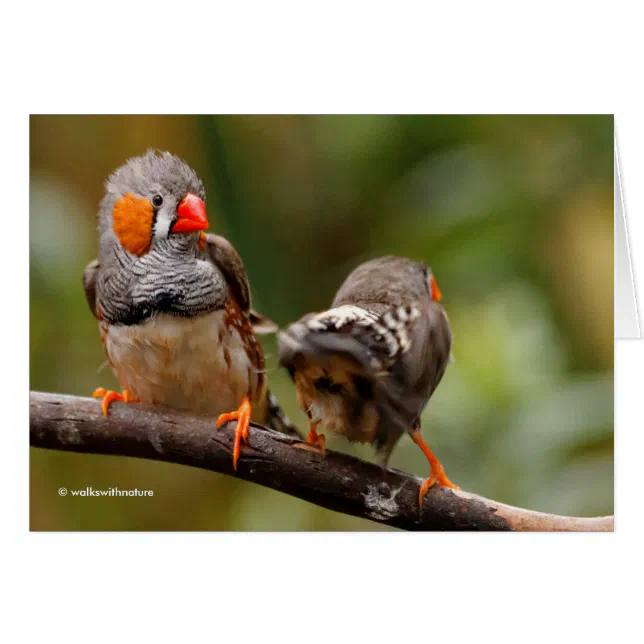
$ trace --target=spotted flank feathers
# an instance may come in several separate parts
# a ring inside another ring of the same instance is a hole
[[[371,358],[371,367],[378,369],[387,369],[402,355],[410,349],[410,340],[409,331],[413,322],[420,316],[419,310],[413,306],[402,306],[386,311],[381,315],[354,305],[345,305],[317,315],[305,322],[308,330],[314,333],[321,332],[327,332],[348,333],[357,340],[369,351]]]

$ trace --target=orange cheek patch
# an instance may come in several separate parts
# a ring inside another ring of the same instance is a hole
[[[113,209],[113,228],[122,246],[130,252],[138,256],[144,255],[149,250],[150,244],[150,236],[154,215],[152,206],[146,198],[137,198],[132,193],[128,193],[116,202]]]

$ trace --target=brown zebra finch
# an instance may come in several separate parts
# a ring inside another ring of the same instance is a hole
[[[451,354],[452,335],[446,315],[439,302],[441,295],[431,271],[425,265],[406,258],[389,256],[364,263],[352,272],[337,293],[330,310],[305,316],[279,335],[279,358],[294,380],[299,405],[309,417],[311,427],[306,442],[324,452],[325,440],[318,430],[342,434],[351,441],[373,443],[386,462],[398,439],[406,432],[422,450],[430,463],[430,475],[421,485],[418,503],[434,484],[455,488],[447,477],[441,464],[423,440],[420,431],[420,415],[442,378]]]
[[[217,427],[229,420],[237,420],[233,451],[233,464],[236,470],[242,440],[247,442],[250,419],[288,433],[296,433],[267,389],[263,352],[255,334],[277,330],[271,323],[251,310],[248,280],[242,261],[230,243],[220,236],[203,233],[207,226],[204,186],[193,170],[175,155],[150,151],[145,156],[132,158],[109,177],[99,212],[99,257],[86,267],[83,278],[88,305],[99,322],[103,345],[114,374],[124,390],[122,394],[100,388],[93,395],[103,397],[102,409],[105,415],[112,400],[137,401],[218,416]]]

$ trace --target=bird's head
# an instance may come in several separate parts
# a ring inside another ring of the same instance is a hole
[[[333,303],[336,307],[345,304],[366,303],[388,303],[394,306],[404,306],[420,302],[439,302],[442,296],[432,272],[426,264],[405,257],[393,256],[384,256],[361,264],[349,275],[337,293]]]
[[[106,184],[107,193],[101,204],[100,219],[100,232],[110,237],[115,235],[120,245],[135,256],[143,256],[155,247],[174,240],[181,243],[182,247],[196,246],[202,239],[204,230],[209,226],[206,214],[204,187],[194,171],[181,159],[167,152],[157,154],[152,149],[143,156],[130,159],[110,176]]]

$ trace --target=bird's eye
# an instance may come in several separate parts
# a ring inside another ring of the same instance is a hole
[[[163,203],[163,197],[158,194],[153,197],[152,202],[155,207],[159,208]]]

